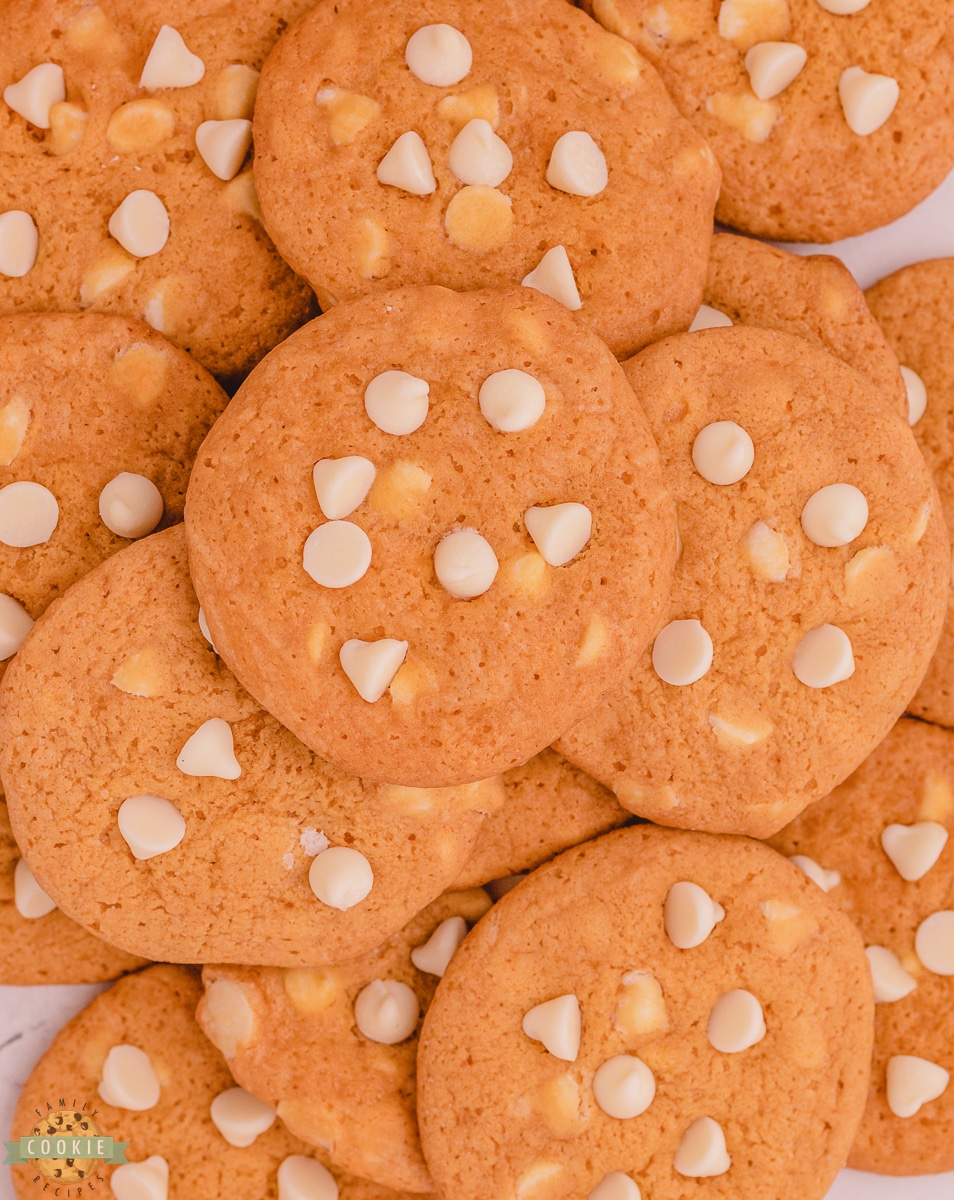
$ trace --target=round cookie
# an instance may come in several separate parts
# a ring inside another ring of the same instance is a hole
[[[399,1190],[422,1192],[434,1190],[420,1149],[416,1110],[416,1064],[419,1023],[431,1000],[439,978],[467,929],[490,909],[490,898],[481,890],[446,893],[380,946],[362,957],[328,967],[289,969],[207,966],[202,970],[206,993],[196,1013],[200,1026],[224,1055],[237,1082],[276,1110],[292,1134],[321,1149],[334,1166]]]
[[[892,1175],[910,1175],[954,1171],[954,936],[954,733],[904,718],[857,771],[828,797],[811,807],[771,840],[782,853],[812,859],[808,867],[860,930],[868,948],[875,985],[875,1046],[868,1105],[848,1163],[857,1169]]]
[[[950,344],[954,330],[950,314],[950,299],[954,285],[954,257],[912,264],[875,284],[866,294],[869,305],[911,381],[913,432],[935,480],[948,529],[954,528],[954,471],[950,468],[954,449],[954,350]],[[949,593],[947,616],[936,653],[919,690],[909,706],[913,714],[949,727],[954,726],[954,594]]]
[[[785,333],[740,327],[685,334],[655,345],[626,364],[626,372],[651,421],[676,505],[682,545],[667,616],[623,688],[555,743],[560,752],[613,790],[625,807],[662,824],[767,837],[844,779],[883,738],[913,696],[934,650],[947,600],[950,555],[937,493],[907,423],[856,372],[826,353]]]
[[[525,282],[568,304],[621,356],[686,325],[699,304],[719,176],[711,151],[677,112],[655,72],[627,43],[606,33],[564,0],[425,0],[386,6],[368,0],[318,4],[283,36],[264,65],[255,118],[255,180],[267,229],[290,264],[312,284],[323,306],[372,291],[412,284],[440,284],[459,290]]]
[[[728,225],[768,238],[827,243],[882,226],[906,213],[940,184],[954,163],[954,15],[947,0],[898,0],[852,5],[857,11],[842,15],[816,0],[582,0],[582,5],[611,30],[631,40],[658,69],[676,105],[710,144],[724,173],[716,218]]]
[[[455,887],[474,887],[530,870],[562,851],[624,824],[632,819],[632,815],[620,806],[613,794],[549,747],[524,764],[502,775],[506,801],[484,823],[469,861],[455,883]]]
[[[307,0],[101,0],[12,0],[4,6],[4,40],[0,58],[0,154],[5,162],[0,193],[0,312],[93,309],[142,317],[218,376],[237,377],[315,311],[313,295],[278,255],[262,228],[250,165],[243,170],[258,72],[267,52],[289,20],[308,7]]]
[[[219,660],[200,629],[197,605],[189,581],[181,526],[132,545],[84,578],[40,619],[9,670],[0,702],[0,757],[13,830],[40,883],[69,917],[129,952],[180,962],[239,961],[287,966],[330,962],[365,952],[393,932],[451,883],[464,865],[483,818],[477,807],[494,808],[502,791],[497,781],[440,792],[387,788],[344,776],[318,759],[257,705]]]
[[[847,1156],[866,1098],[872,1017],[871,985],[860,937],[845,916],[794,867],[759,842],[641,827],[609,833],[542,866],[500,901],[463,944],[442,979],[423,1025],[418,1063],[420,1127],[426,1159],[443,1200],[479,1200],[532,1193],[540,1198],[622,1196],[671,1197],[699,1194],[737,1199],[790,1194],[821,1198]]]
[[[130,1143],[125,1153],[129,1166],[95,1165],[89,1179],[90,1192],[118,1200],[165,1195],[171,1200],[219,1200],[226,1195],[268,1200],[298,1200],[308,1193],[282,1182],[285,1173],[303,1165],[297,1161],[282,1169],[289,1157],[314,1155],[314,1150],[293,1138],[272,1115],[263,1114],[256,1126],[232,1120],[226,1127],[233,1138],[244,1133],[253,1140],[229,1144],[210,1113],[215,1100],[235,1087],[222,1057],[202,1034],[192,1015],[202,990],[196,974],[182,967],[159,965],[125,978],[97,997],[62,1029],[32,1072],[20,1096],[13,1123],[14,1138],[57,1127],[46,1123],[64,1096],[113,1140]],[[400,1196],[376,1185],[315,1166],[308,1169],[318,1174],[325,1190],[309,1193],[329,1200],[403,1200]],[[11,1168],[15,1193],[22,1200],[35,1196],[46,1181],[32,1164]],[[116,1054],[117,1047],[134,1047],[140,1055]],[[103,1099],[104,1075],[113,1103]]]
[[[402,785],[444,787],[505,771],[543,749],[618,683],[650,635],[666,600],[674,545],[672,503],[663,485],[653,438],[621,369],[602,342],[555,301],[529,288],[490,289],[461,295],[440,288],[408,288],[343,304],[291,336],[250,376],[206,441],[190,483],[186,527],[192,575],[218,650],[252,694],[307,745],[345,771]]]

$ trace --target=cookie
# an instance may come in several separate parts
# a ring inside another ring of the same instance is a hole
[[[92,309],[142,317],[218,376],[239,376],[315,311],[313,293],[283,262],[263,230],[247,155],[258,72],[266,53],[288,21],[308,7],[307,0],[99,0],[12,0],[4,6],[4,40],[0,56],[0,150],[4,163],[0,200],[0,313]]]
[[[289,969],[207,966],[203,969],[204,997],[196,1012],[200,1026],[225,1056],[236,1082],[275,1109],[290,1132],[326,1153],[329,1161],[342,1169],[399,1190],[426,1192],[434,1190],[420,1148],[416,1111],[416,1062],[419,1024],[446,966],[470,926],[486,913],[492,903],[484,891],[447,892],[371,953],[330,967]]]
[[[907,393],[896,356],[866,304],[864,295],[843,263],[832,255],[796,255],[753,239],[720,232],[712,240],[704,304],[693,323],[694,328],[730,324],[753,325],[795,334],[830,352],[866,377],[904,416],[908,411]]]
[[[769,848],[754,841],[639,827],[609,834],[557,857],[508,893],[476,927],[450,963],[423,1024],[418,1061],[420,1126],[425,1157],[443,1200],[481,1200],[505,1196],[566,1197],[674,1197],[704,1192],[713,1197],[823,1196],[847,1156],[866,1098],[872,1030],[871,983],[860,937],[848,920],[804,875]]]
[[[909,390],[914,435],[937,484],[947,528],[954,528],[954,473],[950,467],[954,450],[954,350],[951,346],[952,324],[949,312],[951,290],[954,285],[954,257],[923,262],[908,266],[874,285],[866,294],[869,305],[903,366]],[[948,610],[938,648],[920,688],[909,707],[913,714],[949,727],[954,726],[954,608],[949,594]]]
[[[609,29],[631,40],[658,69],[677,106],[711,145],[724,173],[716,218],[728,225],[768,238],[827,243],[877,228],[903,215],[939,185],[954,165],[954,14],[946,0],[897,0],[890,4],[826,0],[582,0],[582,5]]]
[[[189,583],[182,527],[175,527],[122,551],[78,583],[40,619],[9,669],[0,701],[0,761],[14,833],[41,886],[74,921],[132,953],[177,962],[239,961],[289,966],[330,962],[365,952],[397,929],[453,881],[465,862],[483,819],[476,807],[500,802],[498,781],[441,792],[386,788],[345,776],[320,761],[256,704],[221,663],[200,628],[198,604]]]
[[[312,1150],[291,1136],[269,1110],[235,1088],[223,1058],[202,1034],[192,1015],[202,992],[197,975],[185,968],[161,965],[124,978],[96,998],[59,1033],[26,1082],[14,1116],[13,1137],[56,1136],[69,1124],[75,1134],[90,1124],[115,1142],[128,1142],[126,1166],[89,1162],[82,1181],[70,1176],[80,1166],[67,1159],[12,1167],[14,1191],[23,1200],[67,1183],[75,1194],[100,1191],[118,1200],[137,1200],[141,1197],[174,1200],[216,1200],[228,1195],[268,1200],[402,1200],[389,1190],[330,1171],[314,1158]]]
[[[400,5],[342,0],[317,5],[282,37],[264,65],[255,116],[255,179],[266,227],[288,262],[313,285],[324,309],[337,301],[406,284],[440,284],[459,290],[523,282],[561,300],[589,324],[620,356],[688,324],[701,296],[719,174],[710,149],[677,112],[655,72],[627,43],[606,33],[564,0],[422,0]]]
[[[488,289],[461,295],[439,288],[408,288],[343,304],[287,339],[248,379],[208,438],[189,485],[186,526],[191,571],[217,648],[250,692],[307,745],[344,771],[401,785],[436,788],[489,777],[523,762],[544,748],[618,683],[650,635],[666,600],[674,545],[673,517],[651,433],[618,364],[600,341],[558,303],[531,288]]]
[[[867,947],[875,990],[875,1041],[872,1076],[866,1111],[848,1163],[857,1169],[892,1175],[912,1175],[954,1171],[954,934],[954,733],[905,718],[851,777],[772,839],[772,845],[804,866],[859,928]]]
[[[871,385],[835,357],[785,333],[740,327],[685,334],[652,346],[624,367],[658,440],[668,484],[675,498],[682,545],[667,616],[623,688],[555,743],[559,751],[614,791],[624,806],[661,824],[769,836],[844,779],[872,751],[911,701],[934,650],[946,607],[950,558],[938,496],[906,420],[890,409]]]
[[[530,870],[564,850],[597,836],[632,820],[632,815],[620,806],[612,793],[551,749],[546,749],[526,763],[502,775],[506,801],[483,823],[472,856],[455,883],[456,888],[479,886]]]

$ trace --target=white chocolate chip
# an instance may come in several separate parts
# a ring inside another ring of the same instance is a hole
[[[713,328],[731,327],[734,323],[726,314],[706,304],[702,304],[697,311],[689,328],[688,333]]]
[[[534,506],[525,511],[524,518],[526,527],[541,556],[550,566],[559,567],[567,564],[580,553],[589,540],[592,532],[592,514],[587,506],[572,501],[545,507]]]
[[[173,849],[182,841],[186,830],[186,822],[177,808],[169,801],[159,796],[146,794],[127,798],[120,807],[117,819],[120,832],[136,860],[147,860]]]
[[[935,865],[948,839],[948,833],[945,827],[937,822],[924,821],[908,826],[890,823],[882,832],[881,843],[883,850],[903,879],[910,882],[919,880]]]
[[[572,268],[565,247],[559,245],[547,250],[536,267],[522,279],[521,284],[539,291],[558,301],[571,311],[576,311],[583,307]]]
[[[804,67],[807,60],[807,53],[804,48],[794,43],[777,41],[766,41],[751,47],[745,55],[745,65],[754,94],[762,101],[771,99],[787,89]]]
[[[32,216],[27,212],[20,210],[8,210],[0,214],[0,275],[12,278],[20,278],[27,274],[35,264],[38,250],[38,231]]]
[[[867,947],[865,951],[871,972],[875,1003],[893,1003],[910,994],[917,986],[916,980],[903,967],[897,956],[887,948],[873,945]]]
[[[46,487],[31,481],[19,481],[7,485],[0,490],[0,543],[15,548],[28,548],[46,543],[52,535],[58,523],[59,509],[56,499]]]
[[[455,194],[448,205],[445,215],[444,224],[448,239],[454,245],[461,249],[475,252],[483,252],[498,248],[506,243],[510,236],[514,224],[511,198],[494,188],[483,185],[468,185]]]
[[[937,1099],[945,1092],[950,1081],[950,1072],[938,1065],[921,1057],[906,1055],[899,1055],[889,1058],[886,1071],[886,1098],[888,1106],[894,1115],[900,1118],[909,1118],[915,1115],[923,1105]]]
[[[927,394],[926,387],[920,375],[911,368],[901,364],[900,369],[906,391],[908,410],[908,421],[911,426],[915,425],[923,416],[927,406]]]
[[[861,11],[868,6],[871,0],[817,0],[818,5],[829,13],[836,15],[850,15]]]
[[[418,970],[442,978],[451,959],[467,934],[467,922],[459,915],[447,919],[440,923],[425,943],[412,949],[410,953],[411,962]]]
[[[629,1176],[619,1172],[612,1172],[604,1177],[602,1181],[589,1193],[587,1200],[641,1200],[641,1193],[639,1187]]]
[[[209,1038],[226,1058],[233,1058],[238,1051],[250,1045],[254,1037],[255,1015],[244,987],[229,979],[216,979],[207,985],[202,1002],[203,1028]]]
[[[180,33],[172,26],[162,25],[149,52],[140,77],[139,86],[148,90],[189,87],[199,82],[204,77],[205,67],[201,58],[189,51]]]
[[[731,1166],[731,1159],[727,1152],[724,1133],[720,1125],[712,1118],[705,1116],[694,1121],[684,1133],[674,1159],[674,1168],[681,1175],[692,1178],[711,1177],[724,1174]]]
[[[759,1000],[750,992],[744,989],[733,989],[723,994],[711,1009],[707,1024],[707,1037],[714,1049],[723,1053],[739,1053],[757,1044],[765,1037],[766,1029],[763,1011]]]
[[[467,528],[453,531],[445,535],[438,544],[434,553],[434,568],[438,581],[451,596],[457,599],[471,599],[483,594],[491,587],[497,574],[499,564],[493,549],[484,537],[475,530]]]
[[[329,520],[340,520],[350,515],[366,498],[375,479],[376,471],[373,463],[361,456],[347,456],[340,458],[322,459],[313,466],[313,480],[318,503],[323,515]]]
[[[346,145],[354,143],[366,127],[380,115],[380,105],[369,97],[334,87],[320,89],[315,96],[315,104],[328,114],[328,131],[333,145]]]
[[[57,907],[55,903],[39,885],[26,861],[20,857],[14,869],[14,903],[19,914],[26,919],[36,919],[46,915]]]
[[[486,378],[481,386],[478,399],[481,413],[490,426],[500,432],[519,432],[532,427],[545,412],[546,400],[544,388],[536,378],[524,371],[510,368],[496,372]]]
[[[153,482],[142,475],[123,471],[106,484],[99,496],[99,513],[103,522],[110,531],[119,536],[132,539],[142,537],[152,532],[162,519],[164,507],[161,494]]]
[[[607,187],[608,175],[605,157],[597,144],[590,134],[584,131],[571,131],[562,135],[553,146],[545,177],[551,187],[572,195],[588,197],[600,194]]]
[[[697,947],[706,941],[717,923],[725,918],[725,909],[712,899],[702,887],[690,881],[681,881],[674,884],[668,892],[664,907],[664,927],[671,942],[679,949],[689,949]]]
[[[388,370],[374,377],[367,386],[364,396],[365,409],[372,422],[384,432],[397,436],[404,436],[414,432],[422,425],[428,415],[429,401],[429,384],[424,380],[400,370]]]
[[[201,777],[214,777],[233,781],[241,776],[241,768],[234,754],[234,740],[230,725],[222,718],[211,718],[203,723],[190,737],[184,745],[176,761],[177,768],[186,775]]]
[[[615,1056],[606,1061],[596,1070],[593,1080],[593,1091],[597,1104],[607,1115],[616,1119],[628,1119],[639,1115],[648,1109],[654,1099],[656,1087],[654,1075],[648,1066],[636,1056],[624,1054]]]
[[[692,450],[692,459],[696,469],[703,478],[714,484],[725,486],[738,482],[748,474],[754,462],[754,446],[748,432],[733,421],[721,421],[707,424],[695,438]]]
[[[238,173],[251,145],[252,123],[246,119],[235,118],[226,120],[211,120],[203,122],[197,127],[195,134],[196,146],[202,159],[216,177],[224,181],[229,181]]]
[[[762,714],[754,712],[723,714],[711,712],[708,715],[709,724],[716,737],[722,745],[732,748],[751,746],[763,741],[774,732],[774,724]]]
[[[170,229],[169,215],[163,203],[153,191],[138,189],[128,194],[111,216],[108,223],[109,232],[127,252],[139,258],[151,256],[161,251],[168,240]]]
[[[140,1162],[121,1164],[109,1177],[109,1187],[115,1200],[167,1200],[169,1171],[167,1160],[160,1155],[153,1155]]]
[[[489,122],[478,118],[469,121],[457,135],[450,146],[448,163],[453,173],[463,184],[496,187],[510,175],[513,164],[513,156],[505,142],[495,134]]]
[[[109,1105],[131,1111],[145,1111],[154,1107],[160,1099],[160,1084],[150,1059],[143,1050],[128,1044],[119,1044],[111,1048],[103,1064],[102,1075],[98,1088],[98,1095]]]
[[[340,911],[346,911],[359,903],[370,893],[373,883],[373,871],[367,859],[359,850],[347,847],[335,846],[327,849],[315,857],[309,871],[309,882],[313,892],[321,902]]]
[[[25,608],[11,596],[0,593],[0,661],[6,661],[17,652],[35,623]]]
[[[533,1040],[541,1042],[547,1051],[555,1057],[570,1062],[576,1061],[579,1050],[581,1034],[581,1018],[579,1002],[574,994],[566,994],[531,1008],[523,1017],[522,1028],[525,1035]]]
[[[383,695],[406,658],[408,647],[407,641],[385,638],[370,642],[357,639],[346,640],[339,652],[339,660],[345,673],[361,697],[369,703],[374,703]]]
[[[699,680],[709,671],[713,660],[713,644],[709,634],[697,619],[671,621],[660,632],[653,643],[652,660],[654,671],[662,681],[674,686],[687,686]]]
[[[227,1143],[240,1149],[251,1146],[259,1135],[267,1131],[274,1124],[276,1117],[275,1110],[241,1087],[233,1087],[217,1095],[210,1105],[211,1119]]]
[[[847,545],[862,533],[867,524],[869,513],[867,501],[863,493],[854,485],[843,483],[836,483],[821,488],[812,495],[802,509],[801,522],[805,534],[814,544],[824,547],[838,547]]]
[[[828,870],[819,865],[815,860],[803,855],[793,855],[789,860],[820,888],[827,893],[840,884],[841,876],[838,871]]]
[[[930,915],[919,925],[915,937],[915,949],[920,962],[931,972],[940,976],[954,976],[954,910],[941,910]]]
[[[858,66],[852,66],[842,72],[838,85],[839,95],[846,121],[852,131],[859,136],[868,136],[883,126],[893,113],[899,98],[899,86],[896,80],[889,76],[867,72]]]
[[[420,1003],[412,988],[402,982],[394,980],[374,980],[359,993],[354,1002],[355,1022],[360,1032],[371,1041],[387,1045],[395,1045],[408,1039],[416,1030],[420,1016]]]
[[[258,71],[244,64],[229,64],[217,73],[214,84],[214,117],[220,120],[229,120],[241,118],[251,119],[254,107],[260,75]]]
[[[464,79],[470,71],[473,63],[473,54],[469,41],[458,29],[446,24],[434,24],[421,27],[409,38],[405,51],[405,60],[411,72],[424,83],[440,87],[452,86]]]
[[[315,1159],[305,1155],[292,1155],[285,1158],[279,1166],[277,1175],[278,1189],[278,1200],[338,1200],[339,1192],[338,1186],[331,1172]]]
[[[429,195],[436,190],[436,182],[427,148],[419,134],[413,130],[399,136],[377,167],[376,176],[381,184],[393,186],[414,195]]]
[[[198,625],[203,637],[216,654],[218,653],[214,644],[204,611],[200,605],[198,612]]]
[[[31,401],[21,396],[15,396],[0,409],[0,466],[10,466],[21,451],[30,424],[32,413]]]
[[[3,93],[3,99],[10,108],[38,128],[47,129],[51,128],[50,111],[54,104],[66,101],[66,91],[63,70],[58,64],[44,63],[33,68],[17,82],[6,87]]]
[[[633,970],[622,976],[617,1003],[613,1016],[613,1023],[616,1029],[628,1037],[664,1031],[670,1027],[661,986],[651,972],[644,970]]]
[[[824,624],[805,634],[797,646],[792,659],[792,668],[798,680],[806,686],[818,689],[825,688],[846,680],[853,675],[855,667],[851,642],[843,630],[831,624]]]
[[[80,298],[82,306],[86,307],[92,304],[104,294],[120,284],[124,279],[136,269],[136,261],[112,243],[107,243],[102,250],[84,271],[80,289]]]
[[[346,588],[361,579],[369,568],[372,557],[371,542],[364,530],[349,521],[329,521],[315,529],[306,540],[303,551],[303,568],[315,582],[325,587],[336,589]]]

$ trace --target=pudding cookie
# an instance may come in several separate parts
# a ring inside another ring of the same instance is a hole
[[[700,1194],[717,1197],[801,1195],[822,1198],[847,1157],[865,1102],[872,1032],[871,982],[860,936],[839,909],[782,856],[756,841],[641,827],[609,833],[542,866],[500,900],[462,945],[437,988],[420,1036],[418,1105],[423,1149],[443,1200],[496,1200],[500,1197],[673,1197]]]
[[[666,602],[675,547],[673,513],[650,430],[621,369],[603,343],[557,302],[529,288],[489,289],[461,295],[441,288],[408,288],[343,304],[291,336],[250,376],[206,441],[190,483],[186,519],[190,567],[215,645],[249,691],[302,741],[342,770],[399,785],[436,788],[486,778],[526,761],[597,704],[621,680],[655,628]]]
[[[879,227],[905,214],[939,185],[954,164],[954,13],[946,0],[756,0],[582,0],[582,5],[611,30],[631,40],[658,69],[677,106],[711,145],[724,174],[716,215],[723,223],[766,238],[828,243]]]
[[[575,311],[621,356],[687,325],[700,300],[720,174],[711,151],[673,105],[654,69],[625,41],[607,33],[564,0],[424,0],[384,6],[369,0],[318,4],[283,36],[264,65],[255,116],[255,179],[266,227],[288,262],[313,285],[323,307],[370,292],[412,284],[438,284],[459,290],[521,282],[544,291]]]
[[[41,886],[71,918],[129,952],[177,962],[238,961],[286,966],[332,962],[368,951],[450,885],[465,863],[483,818],[477,806],[491,808],[502,799],[498,781],[442,791],[388,788],[344,776],[315,757],[243,690],[207,641],[188,574],[181,526],[132,545],[87,576],[40,619],[8,671],[0,701],[0,761],[14,832]]]
[[[651,347],[624,366],[650,421],[676,503],[681,547],[668,614],[624,686],[556,743],[557,750],[614,790],[624,807],[662,824],[768,837],[847,777],[885,736],[915,693],[937,643],[947,603],[950,553],[937,492],[907,422],[862,377],[831,355],[787,334],[740,326],[681,335]]]

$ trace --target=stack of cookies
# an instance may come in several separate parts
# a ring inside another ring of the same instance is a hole
[[[954,167],[954,11],[938,0],[615,0],[418,0],[391,6],[364,0],[8,0],[0,60],[0,583],[1,983],[115,982],[59,1033],[23,1088],[11,1137],[34,1139],[13,1175],[14,1193],[149,1199],[664,1200],[824,1195],[845,1163],[889,1175],[954,1171],[954,616],[950,617],[954,366],[947,309],[954,259],[915,264],[863,293],[836,258],[794,256],[747,235],[825,241],[870,230],[908,211]],[[57,1138],[128,1141],[125,1159],[57,1153]]]

